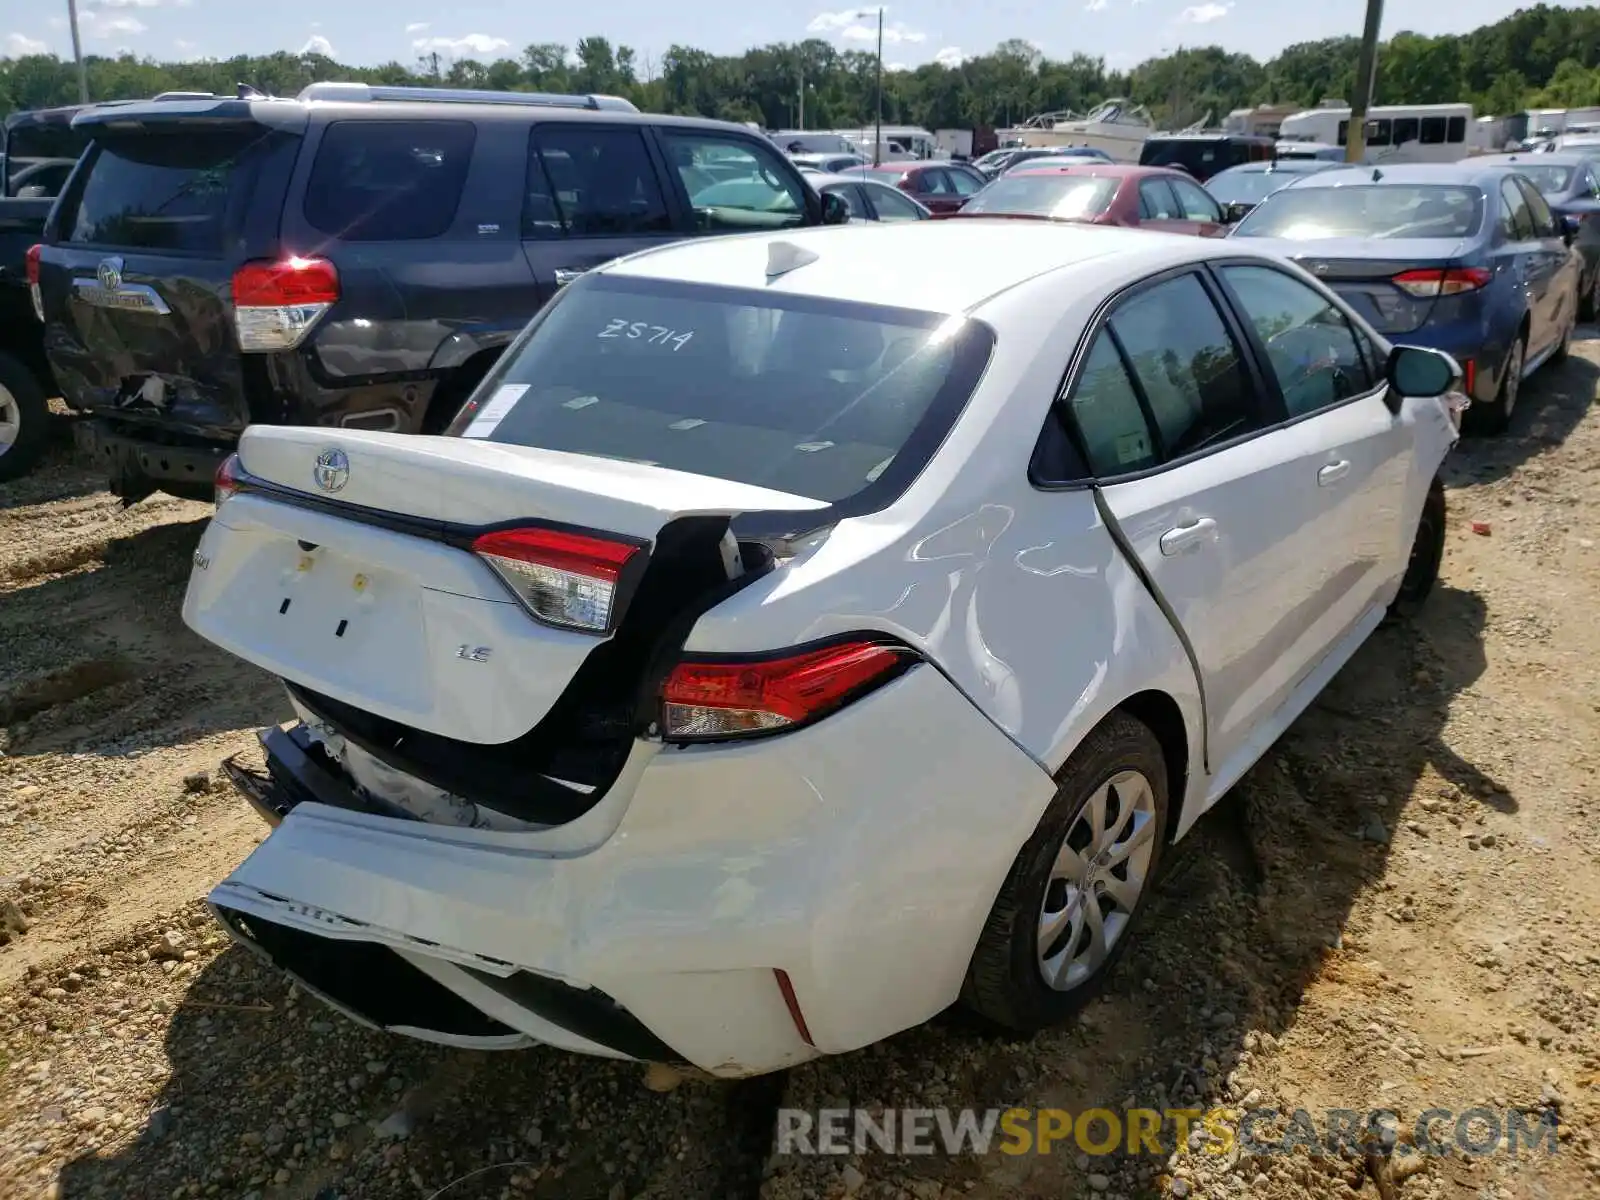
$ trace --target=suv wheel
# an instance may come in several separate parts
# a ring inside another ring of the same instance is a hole
[[[32,468],[44,450],[48,428],[48,403],[39,382],[23,363],[10,355],[0,353],[0,483],[19,478]]]
[[[1129,942],[1159,867],[1168,806],[1168,781],[1162,747],[1146,725],[1120,712],[1107,719],[1085,739],[1058,775],[1058,791],[1035,831],[1014,862],[979,939],[962,992],[964,1005],[1008,1030],[1031,1033],[1064,1020],[1093,998]]]

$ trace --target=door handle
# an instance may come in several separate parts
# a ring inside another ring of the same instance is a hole
[[[1200,518],[1169,530],[1159,538],[1160,551],[1165,555],[1174,556],[1203,541],[1215,540],[1216,522],[1211,518]]]
[[[566,286],[587,272],[583,269],[561,268],[556,268],[554,272],[555,284],[558,289]]]
[[[1349,473],[1351,466],[1350,462],[1346,460],[1341,461],[1325,466],[1318,471],[1317,480],[1319,486],[1330,486],[1341,480]]]

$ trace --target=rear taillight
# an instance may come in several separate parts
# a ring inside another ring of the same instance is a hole
[[[29,287],[33,310],[41,323],[45,320],[40,287],[41,269],[40,265],[43,246],[36,243],[28,249],[25,256],[26,279]]]
[[[232,282],[236,329],[242,351],[262,352],[292,349],[299,345],[315,324],[340,297],[338,269],[325,259],[292,257],[284,260],[249,261],[235,271]]]
[[[1485,267],[1442,269],[1432,268],[1407,271],[1393,277],[1392,282],[1403,290],[1416,297],[1423,298],[1457,295],[1481,289],[1492,280],[1492,272]]]
[[[472,547],[535,619],[559,627],[594,633],[610,633],[619,614],[620,600],[646,556],[642,545],[572,532],[536,527],[525,527],[485,533],[474,540]]]
[[[216,472],[214,480],[214,502],[219,505],[239,491],[239,478],[242,471],[239,456],[235,453],[224,459]]]
[[[662,685],[661,734],[671,741],[715,740],[780,731],[815,721],[901,674],[918,660],[905,646],[866,638],[853,638],[814,649],[758,658],[699,658],[678,663]]]

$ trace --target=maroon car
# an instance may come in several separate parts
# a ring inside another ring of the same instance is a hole
[[[1096,163],[1018,170],[1002,175],[952,217],[1000,216],[1071,221],[1156,229],[1202,236],[1222,236],[1226,231],[1225,215],[1219,203],[1186,173],[1172,169]]]
[[[986,186],[987,181],[981,173],[964,163],[924,161],[914,162],[884,163],[878,166],[864,166],[848,173],[861,173],[894,185],[918,201],[935,214],[949,214],[960,210],[970,198]]]

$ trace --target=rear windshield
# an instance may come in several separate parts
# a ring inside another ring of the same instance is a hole
[[[1566,191],[1572,179],[1574,168],[1560,165],[1533,165],[1519,162],[1516,166],[1516,170],[1533,182],[1540,192],[1546,195],[1560,195]]]
[[[965,404],[987,361],[993,338],[984,325],[936,314],[734,289],[600,275],[579,280],[544,310],[457,420],[453,433],[500,442],[637,462],[750,484],[835,504],[878,484],[898,492],[923,465]]]
[[[1093,218],[1108,209],[1121,180],[1087,175],[1063,175],[1005,175],[993,182],[967,202],[961,212],[1031,215],[1066,220]]]
[[[1476,235],[1481,223],[1482,193],[1474,187],[1446,185],[1377,184],[1333,187],[1301,185],[1276,191],[1237,226],[1232,236],[1309,240],[1341,238],[1461,238]]]
[[[100,138],[82,191],[62,211],[61,228],[66,242],[163,252],[220,256],[231,229],[236,228],[254,185],[266,144],[284,136],[256,128],[246,131],[186,131],[180,134],[150,134]]]

